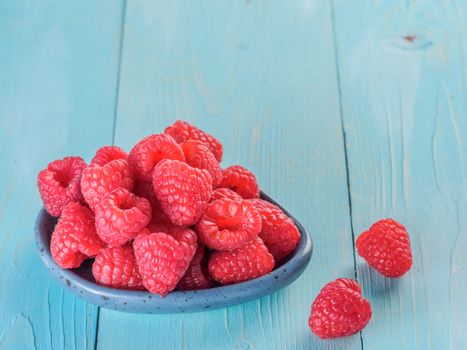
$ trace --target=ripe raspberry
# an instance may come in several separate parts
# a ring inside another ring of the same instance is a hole
[[[222,284],[231,284],[253,279],[266,274],[272,271],[274,267],[274,258],[268,251],[261,239],[258,236],[254,241],[247,245],[231,251],[216,251],[212,253],[209,259],[208,266],[210,274],[215,280]]]
[[[269,251],[274,257],[275,261],[279,262],[291,253],[295,249],[299,242],[301,236],[299,231],[292,219],[287,216],[280,208],[269,202],[259,199],[253,199],[249,201],[254,204],[259,210],[262,221],[262,227],[259,236],[267,247]]]
[[[56,160],[48,164],[47,168],[39,172],[37,183],[44,207],[49,214],[56,217],[60,216],[63,209],[68,203],[82,201],[82,195],[80,189],[80,181],[82,172],[86,165],[83,159],[79,157],[66,157],[61,160]]]
[[[174,160],[163,160],[155,167],[153,177],[153,187],[157,198],[164,212],[169,218],[173,224],[183,226],[188,226],[196,223],[206,208],[212,192],[212,181],[208,171],[201,169],[193,168],[186,163]]]
[[[144,138],[135,145],[130,152],[128,159],[134,171],[137,180],[144,181],[151,181],[153,169],[158,162],[164,159],[168,159],[184,161],[184,156],[181,148],[171,136],[164,134],[154,134]]]
[[[171,135],[179,144],[188,140],[198,140],[204,142],[209,148],[219,162],[222,160],[223,148],[221,143],[215,138],[209,134],[188,123],[184,121],[178,120],[173,125],[166,128],[164,133]]]
[[[220,187],[226,187],[234,191],[244,198],[246,199],[259,197],[259,190],[256,178],[250,171],[239,165],[235,165],[227,168],[222,171],[223,177]]]
[[[116,146],[105,146],[98,149],[94,157],[91,161],[90,165],[94,165],[103,166],[108,163],[114,160],[121,159],[127,160],[128,156],[127,153],[122,149]]]
[[[148,199],[151,205],[152,209],[152,218],[150,224],[163,223],[171,223],[171,222],[167,215],[163,211],[159,202],[155,195],[153,187],[152,182],[140,181],[135,184],[134,192],[137,196],[142,197]]]
[[[110,192],[120,187],[131,191],[134,185],[133,174],[126,159],[115,159],[101,166],[97,165],[91,165],[85,168],[83,171],[81,179],[81,190],[85,200],[91,209],[94,210],[101,200]]]
[[[369,230],[361,234],[356,241],[356,245],[359,255],[367,261],[369,265],[385,276],[390,277],[400,277],[408,271],[412,265],[412,256],[409,236],[404,226],[392,219],[385,219],[377,222],[371,226]]]
[[[212,184],[214,188],[218,186],[222,180],[222,172],[219,163],[211,151],[202,141],[193,140],[189,140],[182,143],[181,146],[185,156],[186,163],[193,167],[201,169],[206,169],[210,173],[212,180]]]
[[[250,202],[243,200],[219,199],[209,204],[200,220],[197,223],[196,228],[200,241],[211,249],[222,250],[232,250],[246,245],[257,237],[261,229],[261,217],[257,209]]]
[[[242,200],[241,196],[235,192],[227,188],[218,188],[213,191],[211,198],[211,202],[218,199],[222,199],[224,198],[234,200]]]
[[[141,278],[138,271],[134,254],[133,249],[131,244],[126,244],[120,247],[102,249],[96,257],[92,267],[92,273],[97,283],[106,286],[119,289],[144,290]]]
[[[194,256],[185,274],[177,285],[177,289],[184,290],[192,290],[205,289],[209,288],[213,285],[213,281],[209,274],[207,267],[207,255],[205,246],[198,242],[198,247]]]
[[[143,284],[151,293],[158,294],[164,297],[175,288],[177,284],[183,276],[188,268],[197,248],[196,235],[192,230],[182,228],[172,235],[160,232],[151,233],[146,229],[134,240],[133,245],[139,271],[143,281]]]
[[[357,282],[351,279],[341,278],[326,284],[313,302],[309,319],[309,326],[313,333],[324,339],[341,337],[353,335],[365,327],[371,318],[372,312],[370,304],[366,299],[362,298],[361,289]]]
[[[96,232],[93,213],[87,208],[78,203],[74,202],[68,204],[64,209],[52,234],[50,246],[52,257],[57,264],[63,268],[76,268],[80,266],[83,260],[98,254],[105,245],[99,238]]]
[[[150,222],[152,209],[147,199],[138,197],[127,190],[123,188],[117,188],[104,197],[101,202],[97,205],[95,212],[96,222],[96,229],[99,237],[111,247],[119,246],[132,239]]]

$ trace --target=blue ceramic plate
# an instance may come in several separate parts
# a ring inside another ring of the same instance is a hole
[[[101,286],[96,284],[91,273],[92,260],[85,261],[80,268],[67,270],[60,268],[52,259],[49,247],[51,234],[56,223],[56,219],[52,217],[43,209],[39,212],[36,222],[35,231],[35,239],[42,260],[49,272],[67,289],[79,297],[93,304],[106,308],[122,311],[140,313],[174,313],[193,312],[221,308],[246,302],[267,295],[287,286],[298,278],[308,265],[312,252],[312,240],[308,233],[298,221],[276,202],[266,194],[262,192],[260,197],[280,207],[287,215],[293,219],[301,233],[301,241],[286,262],[268,274],[256,279],[236,284],[195,291],[175,291],[168,294],[165,298],[146,292],[114,289]]]

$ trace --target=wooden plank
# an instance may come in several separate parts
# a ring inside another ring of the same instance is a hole
[[[224,166],[235,163],[243,164],[256,173],[263,189],[273,195],[303,222],[314,236],[315,250],[310,266],[298,281],[281,292],[243,305],[222,310],[183,315],[132,315],[101,309],[98,336],[98,349],[162,348],[219,349],[243,348],[271,349],[361,349],[360,336],[330,342],[320,341],[308,330],[307,320],[311,302],[323,284],[337,277],[353,276],[353,258],[348,205],[343,141],[340,123],[330,6],[322,1],[275,2],[273,7],[269,2],[200,2],[131,0],[127,7],[115,143],[128,149],[140,138],[152,132],[159,132],[177,118],[184,118],[216,135],[223,141],[225,149]]]
[[[52,280],[40,261],[33,239],[34,221],[41,205],[36,186],[36,174],[50,161],[72,154],[81,155],[89,160],[96,148],[112,141],[121,25],[121,2],[111,1],[94,2],[90,1],[72,2],[50,1],[0,1],[0,8],[0,274],[0,349],[94,349],[97,309],[67,293]]]
[[[341,82],[343,114],[346,134],[350,176],[353,226],[357,235],[379,218],[393,217],[406,225],[411,235],[415,263],[410,273],[398,280],[385,279],[372,271],[359,259],[358,274],[366,294],[370,296],[374,314],[369,326],[363,331],[364,349],[462,349],[466,343],[467,306],[464,299],[467,281],[465,252],[467,248],[466,202],[467,106],[465,102],[466,60],[467,37],[465,30],[467,5],[463,2],[402,2],[386,1],[349,3],[349,1],[335,1],[335,23]]]

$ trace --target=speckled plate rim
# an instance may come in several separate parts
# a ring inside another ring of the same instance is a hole
[[[274,292],[285,287],[293,282],[303,273],[309,262],[312,254],[313,246],[311,237],[302,224],[298,221],[284,208],[267,194],[261,191],[261,198],[266,200],[280,207],[289,217],[293,219],[301,234],[301,239],[297,247],[286,263],[278,267],[270,273],[256,279],[232,285],[222,286],[204,290],[192,291],[175,291],[168,294],[165,298],[143,291],[120,290],[101,286],[77,274],[76,270],[63,270],[52,259],[49,247],[50,236],[56,221],[42,208],[37,217],[35,227],[35,240],[42,261],[53,277],[67,289],[77,296],[91,303],[106,308],[126,312],[154,314],[161,313],[175,313],[194,312],[222,308],[235,305],[256,299]]]

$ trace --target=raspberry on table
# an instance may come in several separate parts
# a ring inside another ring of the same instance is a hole
[[[55,217],[59,217],[63,209],[68,203],[82,201],[82,196],[80,186],[81,174],[86,165],[85,161],[80,157],[66,157],[60,160],[56,160],[48,164],[46,169],[39,172],[37,182],[39,191],[44,207],[49,214]]]
[[[257,209],[249,202],[245,200],[241,200],[219,199],[209,204],[201,218],[196,225],[196,230],[200,239],[203,244],[212,249],[221,250],[232,250],[246,245],[255,239],[261,230],[261,217]]]
[[[317,296],[312,305],[309,320],[310,330],[322,339],[350,336],[358,332],[366,326],[370,319],[372,314],[371,306],[367,300],[362,297],[361,293],[361,289],[357,282],[351,279],[344,278],[340,278],[325,285]]]
[[[133,173],[130,168],[128,161],[124,159],[116,159],[108,162],[101,166],[97,165],[97,164],[86,167],[83,171],[81,179],[81,190],[86,202],[93,211],[96,207],[105,196],[112,191],[120,187],[132,191],[134,184]]]
[[[188,140],[197,140],[201,141],[206,144],[219,162],[221,162],[222,158],[223,150],[222,144],[213,136],[182,120],[177,120],[173,125],[166,128],[164,133],[171,135],[178,143],[182,143]]]
[[[222,171],[223,178],[220,187],[226,187],[232,190],[237,193],[241,196],[246,199],[259,197],[259,189],[255,175],[245,168],[239,165],[234,165],[227,168]]]
[[[170,136],[166,134],[154,134],[144,138],[135,145],[131,150],[128,157],[129,162],[133,168],[137,180],[142,181],[151,181],[154,167],[163,159],[169,159],[183,161],[185,160],[183,152],[179,144]]]
[[[404,226],[392,219],[385,219],[377,222],[371,226],[369,230],[362,233],[358,238],[356,242],[357,251],[360,256],[368,262],[368,264],[386,277],[400,277],[406,273],[412,267],[412,255],[409,236]]]
[[[198,247],[194,256],[186,272],[178,284],[176,289],[183,290],[193,290],[206,289],[211,287],[214,282],[209,274],[207,266],[207,261],[208,255],[206,249],[204,245],[198,242]]]
[[[133,248],[131,244],[122,245],[124,246],[103,249],[98,253],[92,266],[92,273],[97,283],[109,287],[121,289],[138,290],[143,290],[145,289],[138,271],[134,254]]]
[[[181,146],[185,156],[186,163],[193,167],[201,169],[206,169],[210,173],[212,180],[212,184],[214,188],[219,186],[222,180],[222,173],[219,162],[215,157],[209,148],[202,141],[194,140],[187,140],[181,144]]]
[[[272,271],[275,263],[272,255],[268,252],[267,248],[259,237],[247,245],[237,249],[229,251],[214,251],[211,255],[208,262],[209,272],[213,279],[222,284],[228,284],[237,283],[256,278],[266,274]]]
[[[144,287],[152,293],[158,294],[164,297],[174,289],[187,270],[196,251],[197,247],[197,240],[196,235],[192,230],[185,228],[181,228],[172,235],[161,232],[150,233],[147,229],[137,236],[133,243],[138,268]]]
[[[153,179],[153,186],[154,192],[164,212],[169,218],[173,224],[183,226],[189,226],[195,224],[201,216],[206,208],[212,192],[212,180],[208,170],[194,168],[183,162],[175,160],[163,160],[154,168]]]
[[[71,202],[64,208],[51,236],[50,249],[53,260],[62,268],[78,268],[84,260],[98,254],[106,245],[101,241],[96,232],[94,220],[94,216],[91,210],[76,202]]]
[[[259,199],[248,200],[255,205],[259,210],[262,222],[262,227],[259,236],[263,241],[269,251],[274,257],[276,263],[280,262],[294,250],[300,241],[301,235],[293,220],[284,213],[280,208],[269,202]]]
[[[225,199],[223,198],[234,200],[242,200],[243,198],[237,193],[227,188],[221,187],[223,188],[216,188],[212,193],[211,199],[210,200],[211,202],[218,199]]]
[[[89,165],[94,165],[103,166],[108,163],[114,160],[120,159],[127,160],[128,154],[124,150],[119,147],[115,146],[103,146],[97,150],[95,155],[91,161]]]
[[[110,247],[115,247],[123,244],[135,238],[142,229],[151,221],[152,209],[148,200],[142,197],[138,197],[124,188],[118,188],[106,195],[96,207],[95,213],[96,225],[96,229],[99,236]]]

